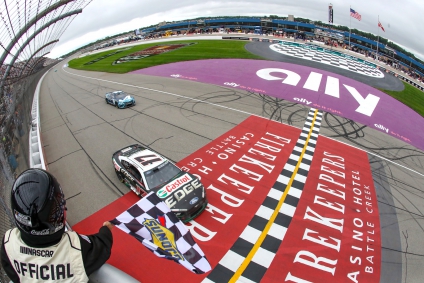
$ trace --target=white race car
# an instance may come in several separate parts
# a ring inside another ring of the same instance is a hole
[[[182,170],[170,161],[156,152],[140,145],[135,144],[124,148],[114,153],[112,159],[115,170],[119,180],[131,189],[138,195],[143,197],[153,190],[157,196],[165,202],[181,221],[187,222],[199,215],[207,206],[207,200],[204,187],[197,177],[189,173]]]

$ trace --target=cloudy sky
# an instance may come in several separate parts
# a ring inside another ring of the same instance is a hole
[[[207,1],[181,0],[177,1],[167,0],[93,0],[71,23],[51,52],[48,57],[56,58],[89,43],[105,37],[156,24],[163,21],[176,21],[201,17],[224,16],[255,16],[276,15],[284,17],[290,15],[324,22],[328,21],[328,4],[332,2],[334,13],[334,25],[342,25],[380,35],[396,43],[414,54],[419,58],[424,60],[424,46],[422,42],[424,27],[424,0],[356,0],[351,2],[344,0],[333,0],[329,1],[319,0],[265,0],[259,1],[255,0],[231,1],[221,0]],[[361,21],[351,18],[349,11],[350,6],[363,16]],[[378,17],[386,32],[378,29]]]

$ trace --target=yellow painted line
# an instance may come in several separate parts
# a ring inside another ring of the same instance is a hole
[[[314,115],[309,132],[300,156],[292,175],[287,185],[282,197],[280,199],[278,204],[270,218],[267,223],[260,236],[251,250],[240,266],[232,277],[228,282],[233,283],[237,282],[237,281],[241,275],[245,270],[255,254],[259,248],[262,244],[271,226],[278,214],[281,207],[285,200],[287,195],[296,175],[305,152],[311,135],[312,133],[318,111],[319,110],[315,110]]]

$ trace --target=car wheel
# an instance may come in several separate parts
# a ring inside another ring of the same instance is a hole
[[[121,183],[124,183],[125,181],[125,179],[122,173],[118,171],[115,171],[118,178]]]
[[[118,108],[119,108],[118,105],[117,101],[116,103],[115,101],[115,107]]]
[[[108,104],[108,100],[106,99],[105,98],[106,104]]]

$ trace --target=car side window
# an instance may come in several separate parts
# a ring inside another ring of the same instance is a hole
[[[142,180],[141,175],[137,169],[133,166],[129,164],[128,169],[129,172],[138,180]]]
[[[129,163],[127,161],[123,160],[121,160],[121,163],[127,170],[129,166]]]

